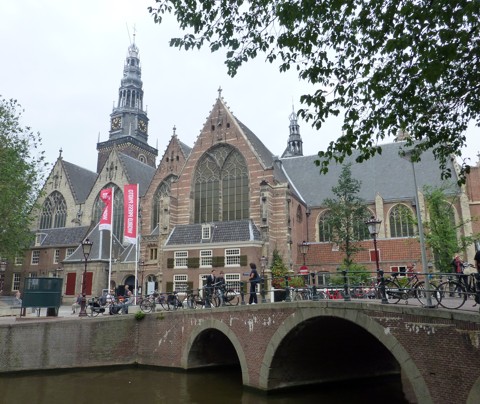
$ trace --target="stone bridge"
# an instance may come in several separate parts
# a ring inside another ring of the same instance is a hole
[[[236,365],[240,368],[244,386],[267,391],[296,386],[382,377],[398,377],[408,398],[419,403],[480,403],[480,315],[473,312],[461,312],[365,302],[319,301],[297,302],[230,307],[208,310],[182,310],[147,314],[143,320],[137,320],[132,316],[108,316],[93,318],[82,318],[31,320],[20,320],[12,324],[0,324],[0,372],[7,372],[38,369],[71,368],[134,364],[190,369],[212,366]]]

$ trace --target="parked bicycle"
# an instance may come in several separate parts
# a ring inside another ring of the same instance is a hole
[[[408,303],[408,299],[412,297],[416,298],[423,306],[426,306],[428,301],[425,282],[419,279],[417,274],[414,273],[407,277],[402,279],[402,281],[398,280],[399,273],[392,273],[391,278],[384,280],[386,299],[391,303],[395,304],[402,300],[404,300],[407,305]],[[430,296],[432,301],[435,305],[438,305],[440,298],[440,294],[436,286],[429,281]]]
[[[440,299],[439,303],[442,307],[450,309],[457,309],[463,306],[469,297],[473,297],[475,300],[475,305],[480,303],[480,274],[477,272],[467,274],[457,275],[449,274],[447,281],[442,282],[438,287],[440,294]],[[462,282],[460,277],[467,276],[467,283]]]

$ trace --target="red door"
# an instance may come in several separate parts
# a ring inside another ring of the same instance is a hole
[[[66,286],[66,290],[65,295],[75,295],[75,289],[76,277],[76,273],[68,273],[67,275]]]

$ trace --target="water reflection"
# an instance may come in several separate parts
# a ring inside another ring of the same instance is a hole
[[[400,390],[398,380],[385,380],[381,383],[377,382],[368,384],[364,382],[354,386],[350,383],[328,387],[317,387],[313,389],[305,389],[267,396],[242,387],[240,369],[227,369],[185,373],[151,368],[106,368],[81,371],[62,371],[9,375],[2,375],[0,379],[0,398],[1,403],[60,404],[124,404],[128,402],[141,403],[194,403],[198,404],[209,403],[249,404],[324,403],[358,403],[387,401],[391,404],[406,403]]]

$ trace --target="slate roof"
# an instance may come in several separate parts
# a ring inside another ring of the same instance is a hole
[[[358,196],[368,203],[373,202],[377,192],[385,201],[414,200],[414,184],[412,163],[399,156],[399,150],[406,142],[400,142],[382,145],[382,155],[377,155],[362,163],[354,163],[358,152],[354,151],[351,156],[347,157],[343,163],[352,162],[352,177],[361,182],[361,189]],[[319,173],[319,168],[314,163],[318,156],[314,155],[281,159],[282,165],[295,188],[309,206],[315,207],[321,206],[326,198],[333,198],[332,187],[336,186],[342,169],[342,165],[332,163],[327,174],[323,175]],[[441,179],[441,172],[438,162],[431,151],[421,154],[421,161],[415,164],[415,170],[417,181],[417,186],[421,189],[426,185],[437,187],[446,184]],[[453,163],[448,162],[453,174],[451,180],[453,185],[457,180]],[[458,185],[453,187],[458,192]]]
[[[234,242],[261,241],[259,229],[255,225],[250,219],[235,221],[209,223],[212,225],[211,238],[207,240],[202,239],[202,224],[193,224],[176,226],[172,231],[165,245],[167,246],[197,244],[209,244]]]
[[[122,153],[118,153],[119,158],[126,172],[131,184],[139,183],[139,196],[144,196],[153,177],[155,173],[155,168],[143,163],[138,160],[127,155]]]
[[[60,228],[49,229],[45,229],[37,230],[33,233],[43,235],[41,245],[35,247],[70,247],[75,246],[80,244],[85,237],[88,231],[89,227],[87,226],[80,227]],[[34,243],[30,246],[35,249]]]
[[[181,148],[185,158],[188,158],[192,150],[192,148],[181,141],[177,139],[180,147]]]
[[[62,164],[68,178],[68,181],[71,186],[72,191],[74,197],[77,204],[84,203],[87,197],[97,178],[98,174],[63,160],[62,159]]]

